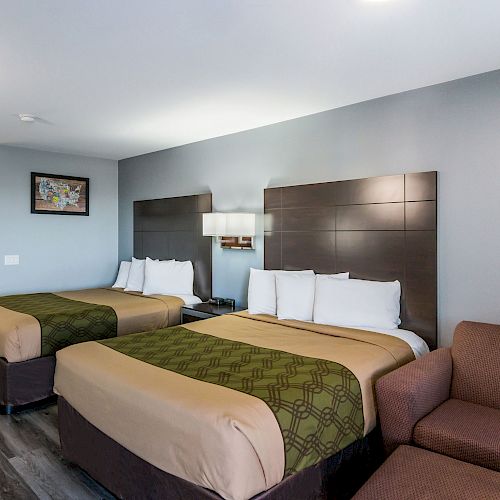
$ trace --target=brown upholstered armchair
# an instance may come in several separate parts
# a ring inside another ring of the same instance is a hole
[[[471,322],[462,322],[456,328],[452,347],[439,349],[384,376],[376,383],[376,389],[380,420],[386,450],[391,453],[399,444],[410,444],[467,462],[500,471],[500,325]]]

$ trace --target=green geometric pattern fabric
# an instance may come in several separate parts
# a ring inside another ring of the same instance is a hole
[[[285,475],[290,475],[316,463],[336,453],[363,436],[364,423],[361,392],[359,382],[352,372],[338,363],[255,346],[199,333],[180,327],[172,327],[164,329],[102,341],[103,345],[144,362],[202,381],[222,386],[254,396],[265,402],[273,413],[280,427],[285,447]]]
[[[49,293],[38,293],[36,294],[16,295],[0,297],[0,306],[35,317],[39,321],[41,328],[41,356],[47,356],[52,355],[58,350],[73,344],[94,340],[110,338],[117,335],[117,317],[114,309],[108,306],[96,305],[68,299]]]

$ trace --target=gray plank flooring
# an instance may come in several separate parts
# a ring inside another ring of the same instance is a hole
[[[97,499],[110,500],[116,498],[93,480],[79,468],[69,463],[61,457],[57,424],[57,405],[51,405],[43,408],[25,411],[16,415],[0,415],[0,500],[29,500],[33,499],[54,500],[93,500]]]

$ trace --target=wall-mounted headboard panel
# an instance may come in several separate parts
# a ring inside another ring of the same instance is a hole
[[[211,297],[212,282],[211,263],[211,238],[202,236],[202,213],[212,212],[212,197],[211,193],[197,195],[161,199],[138,201],[134,202],[134,257],[139,258],[151,257],[150,258],[186,260],[192,260],[194,268],[194,293],[202,299],[206,300]]]
[[[265,269],[313,269],[318,273],[350,272],[352,278],[388,281],[398,279],[402,284],[401,327],[417,332],[433,350],[437,344],[437,171],[410,174],[266,189],[264,193],[265,221]]]

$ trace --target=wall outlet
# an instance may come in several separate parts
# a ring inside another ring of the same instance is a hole
[[[5,255],[4,258],[4,265],[6,266],[19,265],[19,255]]]

